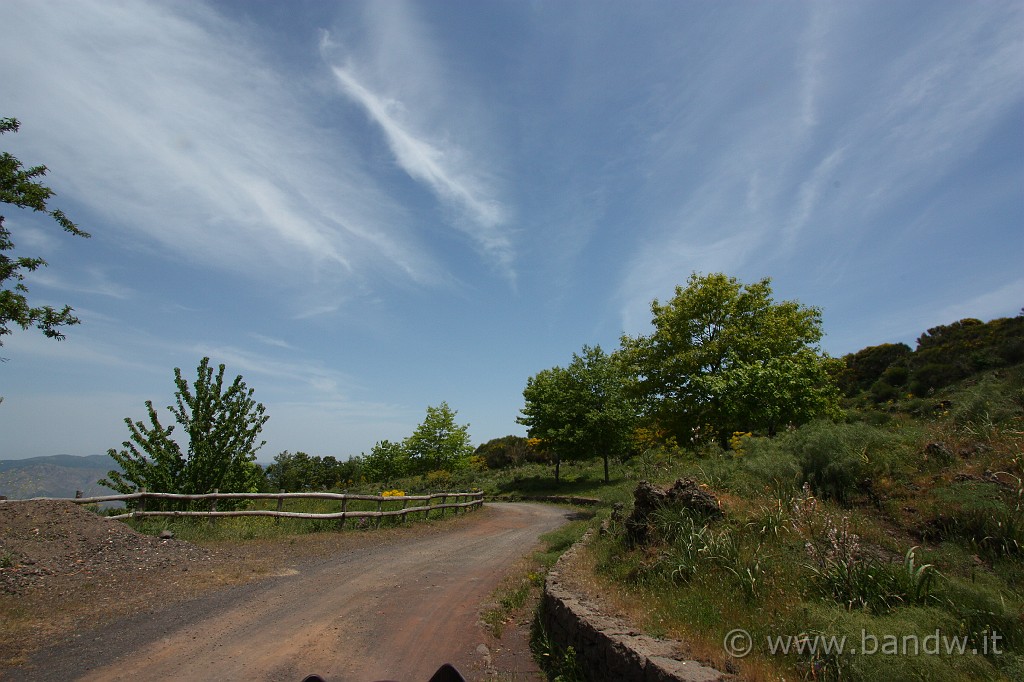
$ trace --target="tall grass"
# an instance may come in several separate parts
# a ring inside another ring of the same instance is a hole
[[[680,476],[691,476],[718,494],[726,519],[709,524],[680,510],[662,510],[655,515],[654,543],[632,548],[619,533],[600,536],[589,549],[599,570],[646,606],[638,610],[647,631],[679,636],[720,666],[732,663],[749,679],[877,680],[886,678],[943,680],[1024,679],[1024,514],[1022,397],[1015,375],[985,377],[933,397],[885,406],[884,420],[864,414],[843,423],[817,422],[774,438],[744,437],[742,450],[650,455],[632,466],[663,485]],[[961,637],[967,651],[927,655],[840,655],[807,651],[773,655],[763,647],[769,636],[791,635],[807,643],[816,635],[843,637],[859,646],[864,636],[922,639],[939,631],[943,637]],[[760,645],[744,660],[730,660],[722,648],[723,636],[736,627],[746,628]],[[996,653],[991,645],[996,634],[1002,647]]]

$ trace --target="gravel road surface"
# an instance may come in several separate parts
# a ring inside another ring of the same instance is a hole
[[[470,679],[488,678],[489,655],[479,622],[480,608],[515,562],[535,549],[540,535],[564,524],[568,511],[552,506],[517,503],[490,503],[477,519],[453,525],[450,531],[420,535],[404,534],[397,542],[345,549],[301,564],[281,575],[211,592],[202,598],[135,614],[33,654],[24,665],[4,671],[5,680],[276,680],[300,682],[307,674],[318,673],[330,682],[389,680],[425,682],[442,663],[452,662]],[[520,679],[536,679],[536,667],[524,660]]]

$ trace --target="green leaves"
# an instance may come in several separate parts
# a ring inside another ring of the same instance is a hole
[[[163,427],[151,401],[146,402],[150,426],[141,421],[125,420],[131,433],[130,440],[122,443],[123,450],[109,449],[108,454],[121,466],[122,472],[111,471],[102,484],[126,494],[144,488],[152,492],[199,494],[211,492],[215,489],[225,492],[257,492],[263,473],[255,462],[256,453],[265,442],[256,442],[268,418],[264,406],[253,399],[253,389],[247,388],[240,375],[224,390],[225,365],[221,364],[215,376],[209,357],[204,357],[197,368],[197,380],[190,386],[179,369],[175,367],[176,405],[167,407],[188,439],[188,450],[183,452],[179,443],[170,437],[175,426]]]
[[[362,471],[367,480],[383,483],[388,483],[406,475],[422,475],[438,471],[452,472],[467,466],[473,452],[468,433],[469,424],[459,425],[455,420],[457,412],[451,409],[445,401],[438,406],[428,406],[425,418],[412,434],[399,443],[386,440],[377,443],[363,460]]]
[[[621,355],[608,355],[599,347],[584,346],[581,354],[575,354],[567,368],[556,367],[542,371],[529,379],[523,393],[525,404],[517,421],[528,427],[530,436],[541,440],[545,448],[553,451],[558,459],[579,459],[601,456],[605,459],[605,479],[608,480],[607,462],[609,455],[623,454],[628,447],[628,440],[636,420],[637,410],[629,391],[631,381]]]
[[[473,451],[468,434],[468,425],[458,425],[455,421],[456,412],[451,409],[445,401],[435,407],[428,406],[425,419],[405,441],[404,446],[409,458],[411,473],[425,473],[438,470],[453,471],[466,465]]]
[[[820,310],[794,301],[774,302],[769,278],[747,286],[724,274],[693,275],[668,303],[652,302],[654,332],[650,337],[623,338],[623,345],[636,373],[638,392],[649,416],[676,436],[679,442],[689,442],[709,424],[722,440],[735,431],[763,430],[771,433],[787,423],[802,423],[817,415],[835,412],[839,396],[829,372],[831,362],[816,346],[822,335]]]
[[[366,479],[374,482],[389,483],[407,474],[410,467],[408,454],[403,443],[384,440],[375,444],[368,455],[364,458],[362,472]]]
[[[50,306],[31,307],[27,298],[28,288],[23,284],[24,274],[47,265],[43,258],[7,255],[15,248],[10,232],[4,225],[4,217],[0,215],[0,286],[5,287],[0,290],[0,337],[11,333],[10,325],[14,324],[24,329],[34,326],[48,337],[59,340],[65,338],[59,328],[80,323],[68,305],[58,310]],[[47,172],[46,166],[24,167],[17,158],[4,151],[0,155],[0,203],[47,213],[66,231],[77,236],[89,237],[88,233],[80,229],[60,210],[49,209],[47,202],[55,193],[39,181]],[[0,133],[17,132],[20,125],[16,119],[3,117],[0,121]]]

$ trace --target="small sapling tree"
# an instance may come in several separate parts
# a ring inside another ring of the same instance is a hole
[[[209,357],[204,357],[199,365],[195,382],[190,386],[179,368],[175,368],[176,404],[168,407],[187,439],[187,450],[183,451],[181,445],[172,436],[175,426],[163,426],[151,401],[146,402],[150,425],[125,417],[131,439],[122,443],[123,450],[110,449],[108,453],[120,467],[121,471],[112,470],[100,483],[125,494],[144,488],[148,491],[187,494],[209,493],[216,489],[222,492],[257,492],[260,486],[263,472],[255,461],[257,451],[266,442],[257,440],[268,418],[263,405],[253,399],[253,389],[248,388],[240,375],[227,387],[224,382],[225,365],[221,364],[215,376]]]

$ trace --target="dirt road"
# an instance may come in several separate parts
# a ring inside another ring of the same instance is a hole
[[[512,565],[536,546],[538,536],[565,523],[566,511],[552,506],[510,503],[490,505],[477,521],[457,524],[450,532],[405,536],[399,542],[352,549],[299,565],[293,573],[211,593],[202,599],[136,615],[93,632],[84,632],[67,643],[36,652],[26,665],[6,671],[6,680],[300,680],[313,671],[331,682],[379,680],[426,681],[441,663],[452,662],[471,678],[484,677],[486,652],[479,622],[480,607]]]

